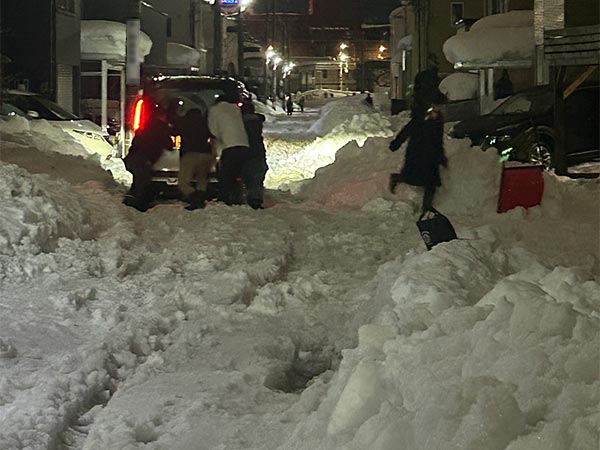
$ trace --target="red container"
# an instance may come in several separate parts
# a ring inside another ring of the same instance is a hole
[[[533,166],[518,164],[520,165],[504,165],[502,173],[499,199],[497,212],[502,213],[519,206],[527,208],[539,205],[541,203],[544,189],[543,170],[543,166]]]

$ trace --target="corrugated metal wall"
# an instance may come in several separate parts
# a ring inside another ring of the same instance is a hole
[[[57,103],[69,112],[73,112],[73,92],[74,88],[73,77],[73,66],[62,64],[57,64],[56,69],[56,93]]]

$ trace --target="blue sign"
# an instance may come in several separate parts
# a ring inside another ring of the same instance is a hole
[[[220,0],[220,4],[223,5],[238,5],[239,1],[240,0]]]

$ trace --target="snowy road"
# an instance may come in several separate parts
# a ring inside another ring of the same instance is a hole
[[[179,203],[161,203],[143,215],[120,204],[122,189],[88,161],[27,147],[27,139],[3,147],[0,168],[0,450],[309,450],[393,450],[435,450],[444,447],[465,450],[595,450],[598,436],[600,313],[597,180],[566,180],[547,175],[543,206],[496,215],[497,160],[456,141],[447,143],[450,165],[435,204],[450,213],[460,239],[426,252],[414,225],[421,193],[405,186],[394,196],[385,192],[386,175],[399,164],[398,155],[389,153],[390,120],[372,112],[342,120],[347,105],[324,121],[311,110],[304,116],[274,118],[266,130],[274,182],[301,180],[323,161],[334,161],[296,196],[281,191],[268,192],[266,210],[210,204],[205,210],[185,211]]]

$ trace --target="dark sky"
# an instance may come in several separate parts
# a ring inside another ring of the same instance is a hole
[[[314,14],[311,18],[311,23],[323,26],[355,26],[360,23],[383,23],[387,22],[389,14],[392,10],[399,6],[401,0],[312,0],[313,4]],[[277,12],[307,13],[310,0],[254,0],[253,10],[257,13],[264,13],[274,6]]]

